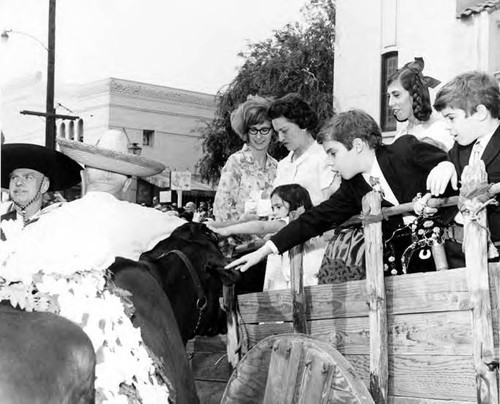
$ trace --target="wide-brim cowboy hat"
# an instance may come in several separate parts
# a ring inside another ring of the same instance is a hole
[[[160,173],[166,168],[164,164],[148,158],[128,153],[129,141],[125,133],[119,130],[107,130],[101,137],[95,145],[87,144],[82,142],[70,140],[62,138],[57,139],[61,152],[83,165],[86,166],[126,175],[141,177],[146,177]]]
[[[14,170],[23,168],[35,170],[45,175],[50,181],[50,185],[47,191],[57,191],[66,189],[79,184],[81,180],[80,171],[82,168],[79,164],[67,156],[59,152],[39,145],[20,143],[9,143],[1,145],[1,188],[9,189],[10,175]]]

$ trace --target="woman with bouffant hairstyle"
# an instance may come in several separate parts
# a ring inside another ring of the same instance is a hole
[[[400,129],[395,136],[395,140],[404,135],[412,135],[420,140],[429,142],[447,151],[453,146],[453,139],[446,128],[444,121],[437,116],[433,111],[429,92],[429,88],[435,88],[440,82],[434,78],[423,75],[424,63],[423,58],[415,58],[415,60],[406,64],[389,77],[388,82],[388,88],[389,106],[392,110],[394,116],[398,122],[407,122],[407,125]]]
[[[277,161],[267,153],[274,133],[268,113],[272,100],[258,96],[249,96],[247,100],[231,113],[231,126],[234,132],[245,142],[242,149],[232,154],[228,159],[222,170],[220,179],[214,202],[214,214],[217,221],[239,221],[244,214],[255,215],[259,206],[268,205],[270,211],[270,196],[276,174]]]

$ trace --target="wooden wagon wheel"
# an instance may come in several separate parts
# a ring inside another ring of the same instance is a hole
[[[261,341],[248,352],[235,369],[226,387],[221,404],[258,404],[262,403],[283,404],[294,403],[307,404],[348,403],[374,403],[367,389],[351,365],[339,352],[330,345],[311,337],[301,334],[282,334],[269,337]]]

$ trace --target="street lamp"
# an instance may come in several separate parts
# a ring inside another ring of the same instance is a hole
[[[9,38],[9,34],[17,34],[29,37],[37,42],[48,52],[48,47],[40,40],[31,34],[20,31],[10,29],[8,30],[3,30],[1,34],[0,35],[0,40],[5,43],[8,42]]]
[[[55,149],[56,126],[56,117],[54,105],[55,61],[55,22],[56,0],[49,0],[49,11],[48,34],[48,46],[35,37],[30,34],[18,31],[10,30],[4,30],[0,36],[1,40],[4,42],[9,39],[9,34],[19,34],[30,37],[40,44],[48,52],[47,75],[46,108],[45,114],[37,113],[30,113],[30,111],[23,111],[27,114],[38,115],[42,115],[46,117],[45,134],[45,146],[51,149]]]
[[[135,155],[140,155],[142,151],[142,147],[139,146],[138,143],[134,142],[135,143],[129,143],[128,148],[128,152]]]

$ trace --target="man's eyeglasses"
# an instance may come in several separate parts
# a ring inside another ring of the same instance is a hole
[[[256,135],[259,133],[262,135],[266,135],[272,132],[273,128],[271,127],[265,127],[260,129],[252,128],[248,129],[248,134],[251,135],[255,136]]]

